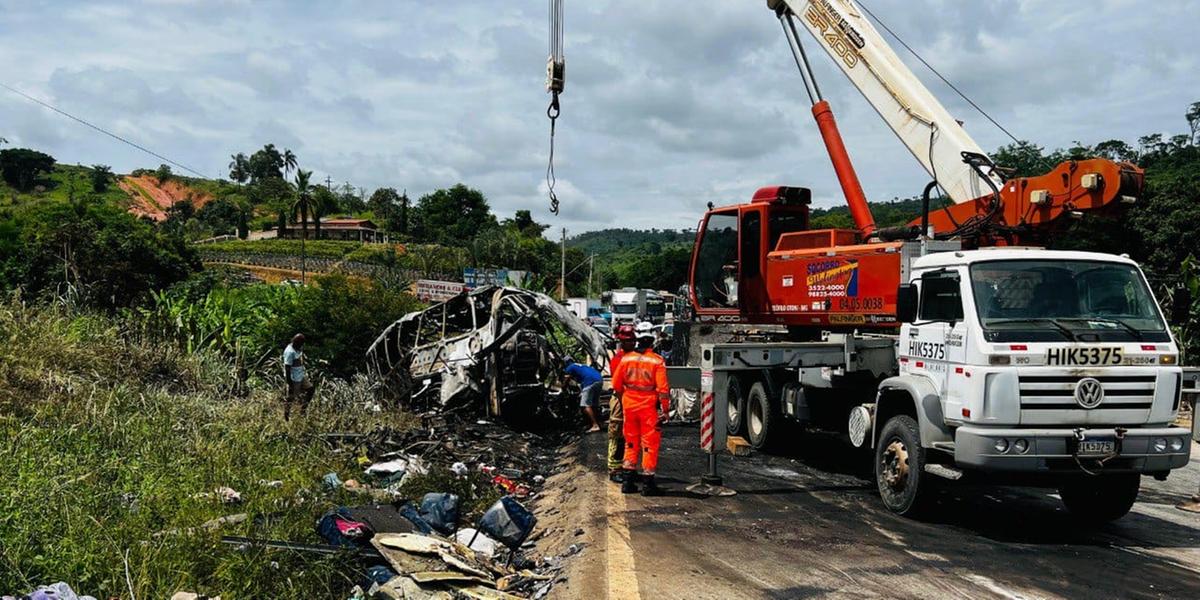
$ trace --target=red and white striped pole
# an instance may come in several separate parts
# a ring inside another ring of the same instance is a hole
[[[717,450],[714,443],[715,434],[714,425],[715,402],[714,395],[714,372],[710,369],[701,371],[701,413],[700,442],[702,450],[708,453],[708,473],[701,477],[701,482],[709,486],[722,486],[722,481],[717,472]]]
[[[702,449],[710,454],[714,453],[713,443],[714,433],[714,409],[713,384],[713,374],[710,370],[701,372],[701,394],[702,398],[701,405],[700,442]]]

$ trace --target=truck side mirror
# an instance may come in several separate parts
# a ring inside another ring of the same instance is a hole
[[[900,322],[905,323],[910,323],[916,320],[918,303],[918,298],[917,285],[910,283],[903,283],[898,286],[897,295],[897,317]]]
[[[1190,289],[1185,286],[1177,289],[1174,296],[1170,318],[1171,324],[1179,326],[1185,325],[1189,319],[1193,300]]]

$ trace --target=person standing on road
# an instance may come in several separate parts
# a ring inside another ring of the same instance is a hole
[[[661,440],[661,426],[667,418],[670,395],[664,359],[653,351],[655,335],[651,323],[641,322],[636,327],[636,350],[622,358],[613,379],[613,391],[621,396],[624,412],[624,427],[625,451],[623,463],[625,474],[621,490],[624,494],[637,492],[637,471],[640,463],[643,487],[641,491],[644,496],[655,496],[661,493],[655,482],[655,477]]]
[[[305,366],[305,359],[303,350],[305,342],[305,336],[298,332],[292,339],[290,344],[285,348],[283,356],[284,370],[287,388],[285,392],[284,409],[284,415],[285,421],[289,420],[292,403],[296,401],[300,402],[300,413],[304,414],[314,395],[315,387],[308,376]]]
[[[616,483],[621,483],[624,477],[623,462],[625,447],[623,435],[624,419],[620,394],[613,391],[610,398],[608,429],[608,447],[607,460],[610,480]],[[610,376],[614,376],[623,358],[634,350],[636,340],[634,328],[631,324],[623,324],[616,330],[616,337],[620,345],[609,364]]]
[[[596,411],[599,406],[599,398],[602,387],[603,377],[599,371],[592,367],[577,363],[573,359],[568,357],[566,361],[565,373],[576,381],[581,388],[580,403],[581,408],[591,423],[588,433],[601,431],[596,415]]]

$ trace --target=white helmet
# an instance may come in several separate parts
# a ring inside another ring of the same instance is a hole
[[[645,321],[640,321],[635,328],[635,334],[637,338],[654,338],[655,334],[652,323]]]

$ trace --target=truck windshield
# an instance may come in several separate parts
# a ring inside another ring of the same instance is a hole
[[[646,310],[648,315],[653,316],[661,316],[665,315],[665,303],[648,303]]]
[[[970,269],[974,298],[986,339],[995,342],[1018,341],[1170,341],[1169,336],[1153,298],[1140,272],[1132,265],[1096,261],[1030,260],[1003,260],[975,263]]]
[[[613,312],[616,314],[636,314],[636,304],[613,304]]]

